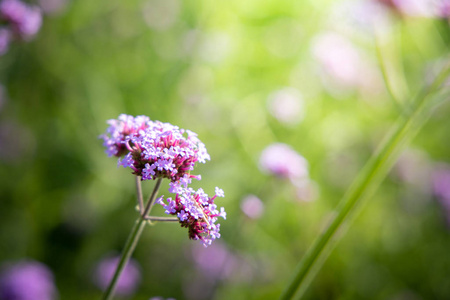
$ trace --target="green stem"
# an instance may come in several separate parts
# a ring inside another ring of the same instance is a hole
[[[307,252],[299,263],[292,279],[287,287],[283,292],[280,299],[290,299],[297,293],[299,297],[305,292],[310,282],[338,241],[338,233],[342,233],[344,223],[356,215],[355,208],[362,202],[373,194],[392,166],[403,148],[413,137],[423,125],[428,118],[424,115],[424,111],[428,102],[427,100],[434,91],[439,87],[450,72],[450,68],[447,67],[439,74],[433,84],[420,95],[415,102],[414,108],[408,117],[401,116],[397,122],[398,126],[394,127],[393,132],[371,158],[342,199],[339,206],[337,215],[328,227]]]
[[[112,299],[119,278],[121,273],[125,267],[135,249],[144,228],[147,223],[146,219],[152,208],[162,180],[162,178],[159,178],[156,183],[155,186],[146,206],[144,213],[139,215],[138,219],[136,220],[135,224],[130,233],[121,255],[120,260],[113,277],[108,287],[103,296],[102,300],[108,300]],[[142,192],[140,188],[140,181],[136,184],[138,196],[142,198]]]
[[[157,194],[162,181],[162,178],[158,178],[158,179],[155,186],[153,191],[147,203],[146,207],[142,216],[145,219],[149,215],[154,204],[156,197]]]
[[[141,178],[140,176],[136,176],[136,182],[137,198],[139,207],[139,211],[142,216],[144,210],[143,197],[141,183]]]
[[[121,273],[128,262],[135,248],[143,230],[146,224],[145,220],[140,216],[136,221],[134,226],[129,235],[121,256],[120,260],[113,277],[108,287],[103,296],[102,300],[109,300],[113,298],[114,293],[117,282]]]

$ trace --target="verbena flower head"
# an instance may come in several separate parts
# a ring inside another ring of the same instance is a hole
[[[165,203],[162,197],[158,199],[158,203],[164,206],[166,214],[177,216],[182,227],[188,228],[189,232],[189,238],[195,240],[200,240],[205,247],[211,244],[213,240],[220,237],[220,224],[215,224],[219,216],[226,219],[226,213],[222,206],[219,211],[214,203],[215,198],[224,196],[223,190],[216,187],[215,194],[211,199],[201,188],[196,191],[190,188],[179,186],[178,189],[179,193],[176,194],[175,198],[167,198]]]
[[[131,168],[134,174],[142,177],[143,180],[147,180],[159,178],[167,178],[174,182],[182,180],[186,181],[196,176],[190,175],[190,171],[192,171],[196,162],[203,163],[210,158],[205,146],[197,137],[195,133],[170,124],[157,121],[151,121],[147,116],[140,116],[134,117],[129,115],[121,114],[117,120],[108,120],[110,126],[105,134],[102,136],[107,155],[119,157],[119,165]]]
[[[0,3],[0,15],[3,20],[7,22],[11,29],[19,38],[23,39],[28,40],[34,36],[39,30],[41,26],[42,22],[42,15],[40,9],[36,6],[31,6],[24,3],[19,0],[5,0]]]
[[[128,296],[134,293],[140,282],[141,278],[141,271],[139,265],[135,260],[131,259],[127,264],[123,270],[117,283],[116,289],[116,293],[123,296]],[[105,290],[113,276],[120,259],[120,257],[112,256],[104,258],[100,261],[96,268],[94,282],[100,289]]]
[[[0,299],[5,300],[32,300],[36,299],[47,300],[52,300],[57,298],[57,290],[54,283],[53,275],[49,268],[40,262],[29,260],[25,260],[14,264],[4,266],[0,275]]]

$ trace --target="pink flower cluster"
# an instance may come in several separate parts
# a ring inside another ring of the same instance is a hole
[[[165,203],[162,197],[157,201],[164,207],[166,214],[174,215],[178,217],[182,227],[188,228],[189,232],[189,238],[195,240],[201,240],[204,246],[207,246],[211,244],[213,240],[220,237],[219,228],[220,230],[220,224],[215,224],[219,216],[226,219],[226,213],[222,206],[219,211],[214,203],[214,199],[217,197],[224,197],[224,191],[216,187],[214,196],[210,198],[201,188],[195,191],[191,188],[186,188],[179,186],[178,189],[179,193],[176,194],[175,198],[167,198]]]
[[[14,37],[21,40],[30,40],[40,29],[42,22],[42,16],[41,11],[38,7],[29,5],[19,0],[4,0],[0,2],[0,18],[4,26],[0,27],[0,55],[5,53],[8,49],[9,44]]]
[[[159,178],[167,178],[174,182],[182,180],[186,181],[190,178],[195,178],[200,179],[199,176],[190,175],[190,171],[193,170],[196,162],[204,163],[211,158],[206,150],[205,145],[197,138],[197,134],[191,131],[180,129],[176,126],[170,124],[157,121],[151,121],[147,116],[139,116],[135,117],[123,114],[116,120],[108,120],[109,126],[106,134],[101,136],[104,140],[104,146],[107,148],[106,153],[110,156],[124,157],[119,159],[118,164],[124,167],[130,167],[135,175],[142,176],[142,180],[147,180]],[[187,137],[183,136],[186,132]]]
[[[224,197],[223,191],[216,187],[216,195],[210,198],[202,189],[196,191],[188,187],[193,178],[200,180],[201,175],[191,175],[190,173],[194,168],[196,162],[203,163],[210,159],[205,146],[192,131],[181,129],[173,125],[156,121],[152,121],[146,116],[133,116],[122,114],[119,118],[108,121],[109,127],[104,135],[99,137],[103,139],[107,155],[119,157],[118,165],[131,168],[134,174],[141,177],[141,180],[154,180],[158,178],[166,178],[170,180],[169,192],[176,194],[175,198],[167,198],[167,205],[161,196],[157,201],[166,208],[166,213],[177,216],[182,227],[189,228],[189,238],[202,241],[205,246],[210,245],[213,240],[220,237],[219,231],[220,225],[215,223],[218,217],[227,217],[223,208],[218,211],[214,201],[215,197]]]

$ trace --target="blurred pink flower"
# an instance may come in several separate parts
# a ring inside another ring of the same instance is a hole
[[[246,195],[242,200],[240,205],[241,209],[249,218],[254,219],[259,219],[262,215],[264,212],[264,205],[263,203],[257,196],[253,195]]]
[[[206,277],[212,280],[223,279],[230,275],[232,271],[234,257],[228,250],[224,244],[220,242],[216,242],[207,248],[195,246],[192,249],[192,256],[197,267]]]
[[[141,272],[140,268],[138,264],[135,260],[131,259],[130,260],[123,270],[121,275],[117,283],[115,292],[119,295],[125,296],[133,294],[137,288],[141,280]],[[104,291],[108,286],[113,276],[120,259],[120,257],[116,256],[110,256],[101,260],[98,264],[96,268],[94,276],[95,276],[94,281],[97,286]]]
[[[41,26],[42,22],[42,16],[40,8],[36,6],[32,6],[18,0],[5,0],[0,3],[0,15],[2,19],[6,21],[8,26],[10,26],[11,30],[19,37],[25,40],[31,39],[39,30]]]
[[[368,91],[375,93],[379,91],[382,85],[379,73],[375,67],[363,54],[363,52],[344,36],[331,31],[322,33],[315,37],[312,42],[312,53],[319,65],[319,70],[325,85],[329,90],[350,89],[360,89],[364,91]]]
[[[436,196],[440,198],[445,205],[450,209],[450,165],[443,164],[438,166],[436,170],[433,173],[433,191]]]
[[[331,16],[329,22],[330,26],[335,30],[351,34],[357,34],[359,39],[369,38],[372,42],[374,31],[376,29],[377,33],[388,32],[392,26],[393,19],[388,7],[375,0],[348,0],[346,1],[338,1],[332,8]]]
[[[50,269],[42,263],[31,260],[24,260],[13,264],[5,264],[0,275],[0,299],[5,300],[52,300],[57,298],[57,290],[54,281],[53,275]]]
[[[261,170],[267,173],[275,175],[282,178],[286,178],[294,181],[308,176],[308,164],[305,158],[298,153],[289,146],[282,143],[275,143],[265,148],[261,154],[259,163]]]
[[[438,164],[432,175],[433,186],[433,190],[434,194],[441,205],[445,215],[447,222],[450,227],[450,165],[442,163],[443,164]]]
[[[270,113],[279,121],[283,123],[293,125],[297,124],[303,120],[304,116],[304,106],[303,99],[300,93],[297,89],[293,88],[284,88],[274,92],[269,96],[268,101],[268,108]]]
[[[448,18],[450,15],[450,0],[378,0],[378,2],[382,3],[389,7],[400,14],[415,17],[443,18]]]

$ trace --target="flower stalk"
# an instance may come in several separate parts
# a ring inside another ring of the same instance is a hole
[[[121,255],[120,260],[112,279],[102,298],[104,300],[109,300],[113,298],[114,292],[119,278],[122,272],[129,260],[131,256],[134,251],[144,228],[146,224],[145,220],[140,216],[136,221],[129,235],[126,243]]]
[[[156,217],[148,217],[148,215],[151,211],[161,184],[162,178],[159,178],[156,183],[152,193],[148,201],[144,212],[140,214],[133,227],[129,235],[126,243],[122,252],[119,263],[108,287],[106,290],[102,299],[105,300],[109,300],[113,297],[115,288],[117,284],[119,278],[123,270],[127,264],[131,256],[135,249],[144,228],[147,223],[146,221]],[[138,202],[143,204],[142,190],[141,186],[140,177],[136,175],[137,181],[136,188],[137,190]],[[161,218],[157,221],[168,221]]]

